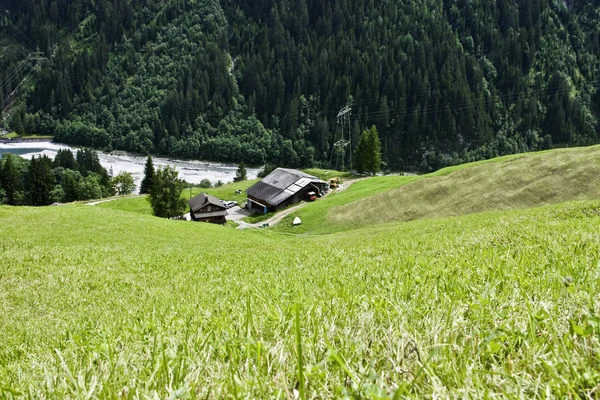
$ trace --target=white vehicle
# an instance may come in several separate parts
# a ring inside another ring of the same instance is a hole
[[[229,209],[238,205],[238,202],[236,201],[224,201],[223,203],[226,209]]]

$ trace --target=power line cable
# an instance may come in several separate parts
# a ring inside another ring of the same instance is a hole
[[[20,40],[29,48],[36,49],[37,45],[23,33],[9,20],[8,21],[9,27]]]

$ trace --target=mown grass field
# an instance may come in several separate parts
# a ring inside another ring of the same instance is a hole
[[[219,226],[158,219],[148,215],[97,206],[76,205],[42,208],[0,207],[0,316],[0,398],[315,398],[530,397],[597,398],[600,379],[600,199],[513,210],[507,210],[370,225],[340,225],[327,220],[326,204],[341,206],[368,196],[374,199],[387,191],[437,179],[431,177],[385,177],[357,182],[348,189],[304,207],[309,225],[325,227],[308,233],[335,233],[323,235],[292,235],[284,228],[239,231]]]

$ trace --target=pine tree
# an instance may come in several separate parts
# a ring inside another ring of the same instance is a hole
[[[52,161],[46,156],[40,157],[32,157],[29,168],[28,191],[28,199],[30,204],[36,206],[42,206],[52,204],[52,198],[51,193],[54,188],[56,181],[54,174],[52,172]]]
[[[366,172],[372,174],[379,172],[381,167],[381,144],[377,130],[375,126],[373,126],[368,130],[363,131],[359,139],[359,141],[355,149],[354,167],[358,173],[362,173]]]
[[[368,131],[363,131],[355,148],[354,155],[353,166],[357,173],[361,174],[365,172],[366,156],[366,149],[368,138]]]
[[[1,186],[4,190],[6,198],[6,203],[10,205],[19,205],[23,197],[23,185],[20,172],[16,164],[15,155],[11,154],[5,154],[3,160],[3,164],[0,173],[0,182]]]
[[[234,178],[234,182],[238,182],[243,181],[247,179],[247,171],[244,163],[242,160],[239,165],[236,173],[236,177]]]
[[[140,190],[140,194],[146,194],[150,193],[150,191],[154,182],[155,170],[153,162],[152,156],[149,155],[146,162],[144,172],[144,177],[141,183]]]
[[[71,170],[66,170],[63,175],[61,184],[63,188],[64,196],[62,201],[67,202],[71,202],[79,200],[80,184],[81,175],[79,172]]]
[[[374,124],[368,132],[368,139],[367,154],[365,168],[366,171],[372,173],[370,174],[375,174],[380,171],[381,167],[381,144],[378,132]]]
[[[77,163],[73,154],[70,149],[59,149],[54,159],[53,164],[54,167],[62,167],[66,169],[74,170],[74,171],[78,169]]]

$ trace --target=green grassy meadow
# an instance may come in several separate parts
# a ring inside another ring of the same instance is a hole
[[[189,188],[182,191],[181,197],[187,200],[201,193],[207,193],[227,201],[234,200],[241,204],[246,201],[246,197],[245,190],[259,180],[248,180],[234,183],[230,183],[217,188],[192,188],[191,193]],[[98,204],[97,207],[116,210],[132,212],[142,214],[152,215],[152,209],[146,196],[133,196],[102,203]],[[242,190],[242,194],[235,194],[236,190]]]
[[[299,210],[284,219],[275,229],[281,232],[297,234],[323,234],[350,230],[372,225],[408,221],[423,218],[451,217],[473,213],[497,210],[522,209],[576,200],[589,200],[600,199],[600,146],[591,146],[586,148],[563,149],[505,156],[494,159],[449,167],[426,175],[410,176],[387,176],[370,178],[356,182],[345,191],[335,192],[325,198]],[[302,226],[292,227],[291,222],[297,216],[302,219]]]
[[[301,209],[304,231],[293,231],[286,224],[270,229],[240,231],[221,226],[160,219],[116,205],[128,198],[96,206],[78,205],[40,208],[0,207],[0,398],[371,398],[596,398],[600,381],[600,199],[558,199],[555,205],[518,205],[517,209],[462,213],[450,216],[430,215],[405,222],[374,219],[340,223],[331,219],[328,211],[369,200],[378,205],[381,196],[417,185],[443,186],[448,178],[489,166],[485,163],[422,177],[387,176],[364,180]],[[493,162],[500,169],[533,156],[528,173],[551,161],[535,161],[544,154]],[[598,148],[577,149],[565,159],[593,162]],[[563,151],[546,153],[562,158]],[[563,171],[574,171],[569,163]]]

